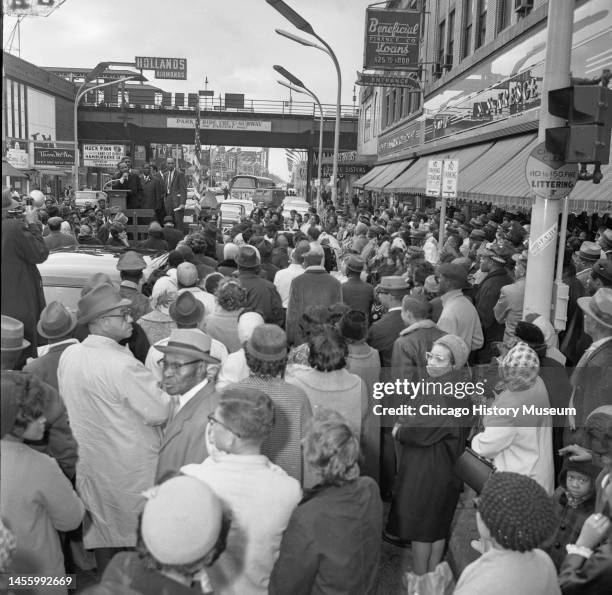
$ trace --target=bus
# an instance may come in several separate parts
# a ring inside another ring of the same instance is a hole
[[[251,200],[257,205],[261,205],[265,207],[276,207],[282,205],[286,193],[280,188],[278,188],[272,179],[253,175],[239,174],[232,178],[229,185],[230,195],[231,199],[242,199]]]

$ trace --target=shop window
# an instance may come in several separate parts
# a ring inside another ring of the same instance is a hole
[[[451,69],[453,64],[454,58],[454,40],[455,18],[455,11],[454,9],[449,13],[448,20],[448,32],[447,55],[447,68]]]

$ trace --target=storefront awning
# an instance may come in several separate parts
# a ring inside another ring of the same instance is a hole
[[[376,166],[366,174],[357,180],[353,183],[353,187],[358,188],[363,188],[365,184],[371,181],[386,169],[387,165],[379,165]]]
[[[383,190],[386,185],[394,180],[403,172],[413,164],[417,160],[405,160],[407,161],[396,162],[387,165],[385,170],[380,173],[376,178],[365,184],[364,189],[368,190],[379,191]]]
[[[27,176],[25,173],[11,165],[9,162],[3,159],[2,162],[2,176],[5,177],[7,176],[14,177],[26,178]]]
[[[421,156],[418,161],[395,180],[388,184],[384,189],[385,192],[407,193],[424,194],[427,175],[428,161],[438,159],[457,159],[459,162],[459,180],[461,180],[462,170],[468,167],[484,153],[488,151],[494,143],[488,142],[459,149],[455,149],[447,152]]]
[[[569,211],[578,213],[585,211],[590,214],[595,213],[601,214],[608,213],[612,213],[612,164],[601,165],[601,170],[604,177],[599,184],[593,184],[592,181],[578,181],[575,187],[569,197]],[[588,166],[589,172],[592,172],[592,166]]]
[[[475,188],[487,187],[491,189],[487,194],[494,195],[508,191],[509,195],[513,196],[518,179],[512,183],[509,181],[503,186],[491,184],[490,179],[499,172],[516,157],[520,157],[526,164],[526,157],[533,146],[537,134],[522,135],[498,139],[489,150],[484,153],[469,166],[465,168],[460,168],[458,182],[458,198],[481,200],[481,197],[476,191],[472,192]],[[523,172],[523,182],[525,177]]]

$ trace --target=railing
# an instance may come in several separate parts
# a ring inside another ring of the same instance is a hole
[[[318,109],[315,102],[263,100],[245,100],[242,107],[226,104],[221,97],[216,98],[200,97],[200,112],[247,113],[258,113],[288,115],[301,115],[319,117]],[[87,97],[81,103],[81,107],[92,108],[98,108],[108,110],[128,110],[132,111],[149,110],[161,113],[172,113],[191,114],[195,116],[196,107],[192,105],[172,105],[165,102],[160,97],[156,97],[153,103],[141,101],[133,95],[127,102],[93,102]],[[341,118],[346,119],[358,119],[358,108],[352,105],[341,105]],[[336,104],[322,104],[324,118],[334,119],[336,114]]]

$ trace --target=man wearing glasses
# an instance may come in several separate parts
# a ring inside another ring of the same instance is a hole
[[[205,432],[208,416],[214,412],[218,399],[213,383],[208,381],[208,368],[210,364],[219,364],[220,360],[211,356],[211,338],[198,329],[174,329],[166,345],[158,345],[157,349],[163,353],[164,357],[161,362],[163,371],[162,386],[171,398],[171,410],[160,449],[155,482],[160,483],[166,474],[178,471],[181,466],[191,463],[201,463],[208,455]]]
[[[85,548],[94,550],[100,574],[116,551],[136,546],[138,514],[144,503],[140,493],[153,485],[161,440],[159,428],[169,417],[169,402],[152,373],[119,342],[131,336],[132,320],[129,308],[131,301],[123,298],[112,284],[103,283],[95,286],[78,301],[77,323],[88,326],[90,334],[79,344],[71,345],[62,353],[58,368],[59,392],[65,402],[72,430],[79,446],[76,488],[90,515],[83,531]]]

